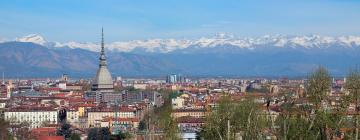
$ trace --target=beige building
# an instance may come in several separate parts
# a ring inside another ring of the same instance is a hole
[[[132,86],[136,89],[141,89],[145,90],[146,89],[148,85],[146,84],[135,84]]]
[[[69,109],[71,110],[67,110],[66,115],[66,121],[70,124],[78,128],[80,128],[79,113],[80,112],[76,109]]]
[[[36,128],[40,127],[44,124],[57,124],[58,122],[58,111],[54,109],[50,108],[42,107],[31,107],[27,108],[18,108],[10,109],[4,112],[4,116],[5,120],[10,122],[12,124],[17,124],[25,122],[29,123],[31,129],[32,128]]]
[[[172,102],[172,108],[175,109],[183,108],[184,106],[185,99],[181,97],[177,97],[177,98],[172,99],[171,104]]]

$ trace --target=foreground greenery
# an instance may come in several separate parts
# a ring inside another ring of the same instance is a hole
[[[178,136],[179,132],[175,119],[171,116],[172,108],[171,103],[171,99],[176,97],[178,93],[172,91],[166,90],[159,92],[162,94],[164,101],[164,102],[163,106],[160,107],[155,109],[154,111],[154,115],[153,119],[156,119],[159,127],[163,129],[165,135],[164,136],[165,139],[172,140],[176,140],[180,139],[179,134]]]
[[[154,133],[159,133],[159,131],[162,131],[164,135],[163,134],[162,139],[172,140],[176,140],[180,139],[179,135],[179,131],[176,122],[172,116],[171,115],[172,110],[171,103],[171,99],[176,97],[179,93],[169,90],[161,90],[158,92],[162,95],[164,102],[164,104],[160,107],[158,107],[154,108],[154,110],[147,112],[144,118],[139,125],[139,130],[142,131],[146,132],[147,137],[149,138]]]
[[[199,134],[201,138],[208,139],[221,139],[219,140],[228,139],[235,139],[237,133],[242,134],[244,139],[261,139],[261,132],[266,126],[266,118],[261,113],[258,108],[253,102],[249,100],[245,100],[240,102],[235,102],[231,100],[229,96],[225,95],[222,98],[220,103],[216,110],[207,116],[206,120],[205,125],[202,130]],[[230,130],[227,129],[230,128]]]
[[[244,139],[264,139],[268,136],[284,140],[326,140],[333,139],[337,137],[343,137],[346,139],[359,139],[359,129],[358,115],[350,114],[347,111],[352,102],[358,106],[360,89],[360,73],[357,71],[351,71],[347,78],[345,86],[346,92],[339,100],[339,105],[331,109],[325,106],[329,106],[329,96],[331,88],[331,77],[327,70],[320,66],[317,70],[310,74],[305,89],[307,104],[296,105],[296,98],[287,97],[284,103],[280,106],[281,112],[276,119],[271,115],[267,115],[270,113],[269,109],[262,109],[259,105],[255,104],[251,98],[244,99],[240,101],[232,101],[228,95],[224,94],[217,108],[207,115],[205,124],[201,132],[198,133],[198,139],[215,139],[224,140],[222,139],[233,140],[241,137]],[[280,96],[286,96],[285,93]],[[360,111],[357,108],[356,113]],[[345,134],[342,136],[341,132]]]
[[[115,135],[111,134],[109,128],[103,127],[99,128],[90,128],[88,132],[88,135],[87,140],[123,140],[130,139],[132,137],[131,134],[126,132],[126,133],[120,131],[119,134]]]
[[[8,130],[8,129],[10,125],[8,124],[10,123],[2,119],[0,119],[0,140],[3,140],[12,139],[12,136]]]

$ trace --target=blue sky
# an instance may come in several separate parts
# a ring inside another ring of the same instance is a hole
[[[210,36],[218,32],[222,32],[231,33],[243,37],[247,37],[260,36],[268,34],[299,35],[315,34],[335,36],[344,35],[360,35],[360,0],[2,0],[0,3],[0,38],[12,39],[16,37],[23,36],[32,33],[37,33],[43,35],[47,40],[54,41],[63,41],[95,42],[99,40],[101,26],[104,26],[106,40],[110,42],[117,41],[139,39],[162,38],[195,38],[203,36]]]

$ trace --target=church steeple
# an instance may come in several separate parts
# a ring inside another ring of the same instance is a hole
[[[103,27],[102,29],[102,35],[101,42],[101,46],[100,59],[99,57],[100,62],[99,67],[106,66],[107,66],[105,54],[104,43],[104,38]]]

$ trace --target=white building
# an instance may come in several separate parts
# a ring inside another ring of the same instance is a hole
[[[100,121],[107,117],[108,117],[117,118],[115,117],[122,118],[135,118],[137,117],[136,113],[136,109],[132,108],[120,108],[119,112],[115,112],[114,109],[110,108],[105,108],[101,109],[97,109],[91,110],[87,112],[88,118],[88,126],[91,127],[100,126]]]
[[[174,109],[183,108],[184,106],[185,99],[180,97],[179,97],[172,99],[172,108]]]
[[[58,85],[59,88],[63,90],[67,89],[66,88],[66,82],[60,82]]]
[[[136,89],[141,89],[145,90],[146,89],[148,85],[146,84],[135,84],[132,86]]]
[[[6,105],[6,100],[0,100],[0,109],[4,109]]]
[[[51,109],[42,107],[39,107],[35,108],[22,108],[10,109],[4,112],[4,116],[5,120],[6,120],[13,124],[21,123],[25,122],[29,123],[31,129],[32,128],[36,128],[40,127],[44,124],[48,123],[49,124],[57,124],[58,122],[58,111],[54,109]]]

